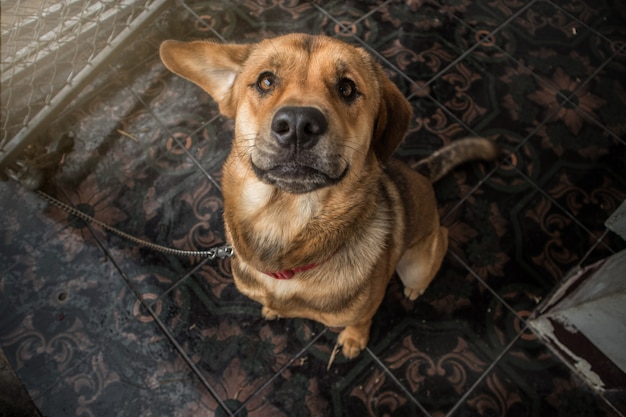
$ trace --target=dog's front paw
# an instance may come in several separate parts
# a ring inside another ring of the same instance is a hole
[[[339,335],[337,341],[338,345],[342,346],[342,352],[347,359],[352,359],[358,356],[363,349],[367,346],[370,331],[364,332],[352,326],[347,326]]]
[[[407,287],[405,287],[404,291],[404,295],[410,300],[412,301],[416,299],[420,296],[425,292],[425,288],[421,289],[415,289]]]
[[[280,316],[277,311],[271,309],[265,306],[263,306],[262,311],[262,316],[267,320],[275,320],[279,318],[280,318]]]

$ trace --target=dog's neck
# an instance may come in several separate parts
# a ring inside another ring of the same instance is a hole
[[[330,260],[336,253],[334,253],[322,261],[313,263],[306,265],[274,272],[262,272],[265,274],[275,279],[280,280],[287,280],[292,279],[294,275],[298,273],[303,272],[314,269]]]
[[[280,280],[288,280],[292,278],[295,274],[309,270],[313,269],[319,266],[322,263],[314,263],[307,265],[290,269],[283,270],[275,272],[265,272],[263,273],[275,279]]]
[[[259,272],[284,279],[291,278],[298,273],[318,267],[345,245],[347,230],[352,231],[349,235],[362,233],[380,215],[376,193],[367,192],[378,188],[376,181],[367,176],[343,179],[350,183],[341,188],[329,187],[312,193],[300,195],[288,194],[260,181],[236,158],[230,157],[223,176],[230,178],[233,187],[224,187],[224,218],[229,242],[235,247],[237,257]],[[351,198],[354,193],[364,196],[355,207],[351,202]]]

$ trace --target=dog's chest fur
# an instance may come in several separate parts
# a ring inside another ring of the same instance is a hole
[[[334,325],[342,324],[321,319],[315,312],[333,314],[367,301],[371,274],[383,276],[391,273],[403,245],[399,240],[405,223],[402,216],[392,209],[401,200],[391,180],[382,174],[362,180],[346,191],[346,195],[337,196],[337,190],[296,197],[292,195],[283,196],[274,189],[253,179],[243,181],[239,193],[225,194],[226,227],[237,253],[232,265],[238,288],[249,297],[288,316],[309,317]],[[277,280],[264,273],[306,265],[311,263],[321,263],[316,268],[299,273],[290,280]],[[227,211],[232,198],[232,203],[245,210],[238,210],[236,215]],[[389,253],[386,248],[393,248],[394,253]]]

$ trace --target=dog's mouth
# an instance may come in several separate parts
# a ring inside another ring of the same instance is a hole
[[[336,176],[332,176],[323,171],[301,163],[292,161],[275,165],[270,168],[266,169],[261,168],[252,161],[250,162],[257,177],[262,181],[275,186],[287,192],[295,194],[301,194],[311,192],[321,188],[339,183],[347,174],[349,166],[347,166]]]

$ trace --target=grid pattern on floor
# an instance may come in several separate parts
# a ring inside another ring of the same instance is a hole
[[[369,346],[355,361],[338,357],[329,371],[326,367],[337,333],[308,320],[263,321],[259,306],[235,290],[228,262],[166,256],[139,248],[50,206],[13,182],[0,183],[0,297],[0,346],[43,415],[152,416],[518,416],[625,416],[624,397],[593,392],[527,328],[527,318],[572,268],[591,263],[626,248],[602,223],[626,197],[626,122],[623,117],[626,58],[626,8],[617,0],[454,1],[190,1],[176,2],[121,55],[49,129],[53,139],[71,131],[76,138],[73,152],[66,156],[61,171],[51,172],[47,191],[101,220],[149,241],[190,250],[203,249],[224,241],[220,168],[230,148],[233,123],[219,115],[216,104],[196,86],[168,72],[158,60],[158,45],[165,39],[187,40],[205,38],[245,43],[288,32],[322,33],[364,47],[379,60],[414,108],[411,129],[396,156],[411,164],[451,141],[478,134],[498,142],[508,156],[500,165],[472,164],[458,169],[435,185],[443,224],[450,229],[450,247],[442,269],[428,291],[414,303],[403,298],[400,282],[394,277],[376,317]]]

